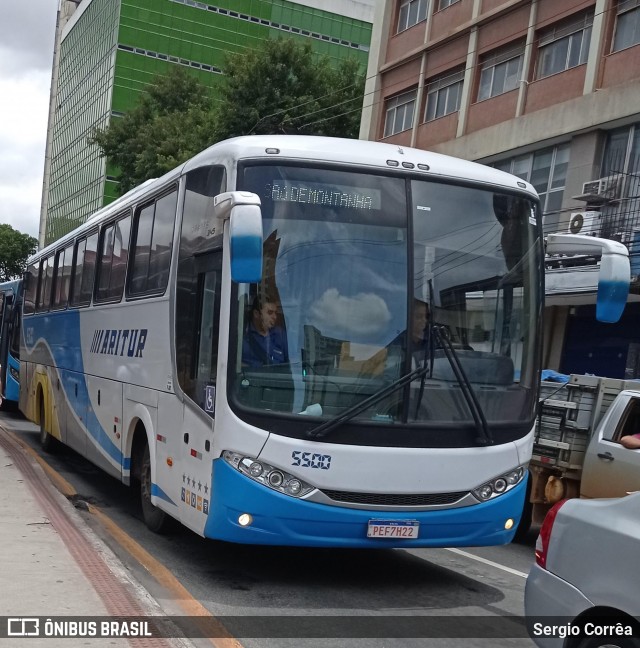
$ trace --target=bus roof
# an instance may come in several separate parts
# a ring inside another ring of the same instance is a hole
[[[0,293],[5,293],[10,292],[14,294],[18,294],[21,287],[22,279],[16,279],[0,283]]]
[[[292,160],[311,160],[327,163],[346,164],[373,169],[384,169],[397,168],[401,170],[423,172],[428,177],[455,179],[464,179],[501,186],[538,196],[532,185],[510,174],[485,165],[433,152],[393,144],[363,140],[314,136],[286,135],[257,135],[233,138],[211,146],[185,163],[184,171],[211,164],[214,160],[219,163],[221,157],[236,160],[265,157]],[[267,149],[277,149],[279,153],[266,153]],[[419,168],[418,165],[426,165],[428,170]]]
[[[422,174],[426,177],[444,179],[463,179],[527,193],[538,197],[532,185],[511,174],[480,164],[437,153],[393,144],[353,139],[298,135],[248,135],[229,139],[215,144],[196,155],[160,178],[148,180],[90,216],[84,224],[35,253],[32,257],[39,257],[75,238],[79,230],[85,231],[116,214],[124,207],[136,202],[139,197],[150,194],[189,171],[212,164],[233,163],[246,159],[296,160],[349,165],[355,168],[377,171],[395,169],[402,171]]]

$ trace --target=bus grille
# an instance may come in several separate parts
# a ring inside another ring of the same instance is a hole
[[[396,506],[418,506],[441,505],[453,504],[466,496],[468,492],[458,492],[423,494],[385,494],[369,493],[349,492],[329,490],[321,490],[324,494],[334,501],[356,504],[371,505]]]

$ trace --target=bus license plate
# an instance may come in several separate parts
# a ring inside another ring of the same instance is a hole
[[[409,539],[418,538],[419,532],[419,522],[416,520],[404,520],[400,521],[394,520],[385,520],[373,519],[368,522],[367,537],[372,538]]]

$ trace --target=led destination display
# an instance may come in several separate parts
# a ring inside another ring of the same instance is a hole
[[[365,210],[380,209],[381,203],[381,191],[376,189],[352,187],[339,185],[308,182],[290,181],[278,181],[268,185],[265,198],[270,198],[275,202],[285,202]]]

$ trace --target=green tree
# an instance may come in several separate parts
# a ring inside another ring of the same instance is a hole
[[[213,143],[214,143],[212,102],[208,90],[199,84],[196,78],[177,66],[167,75],[158,77],[140,97],[136,105],[121,118],[113,119],[106,128],[96,130],[90,140],[99,146],[103,156],[119,170],[120,192],[122,194],[148,179],[161,176]]]
[[[18,231],[8,224],[0,224],[0,281],[7,281],[18,278],[23,274],[26,268],[26,259],[37,250],[37,240],[33,237]]]
[[[355,59],[345,59],[333,67],[328,57],[316,55],[308,43],[303,44],[291,39],[266,40],[261,48],[228,56],[225,68],[225,80],[220,90],[216,126],[216,139],[220,140],[235,136],[250,134],[295,133],[347,137],[358,137],[364,87],[364,75]]]

